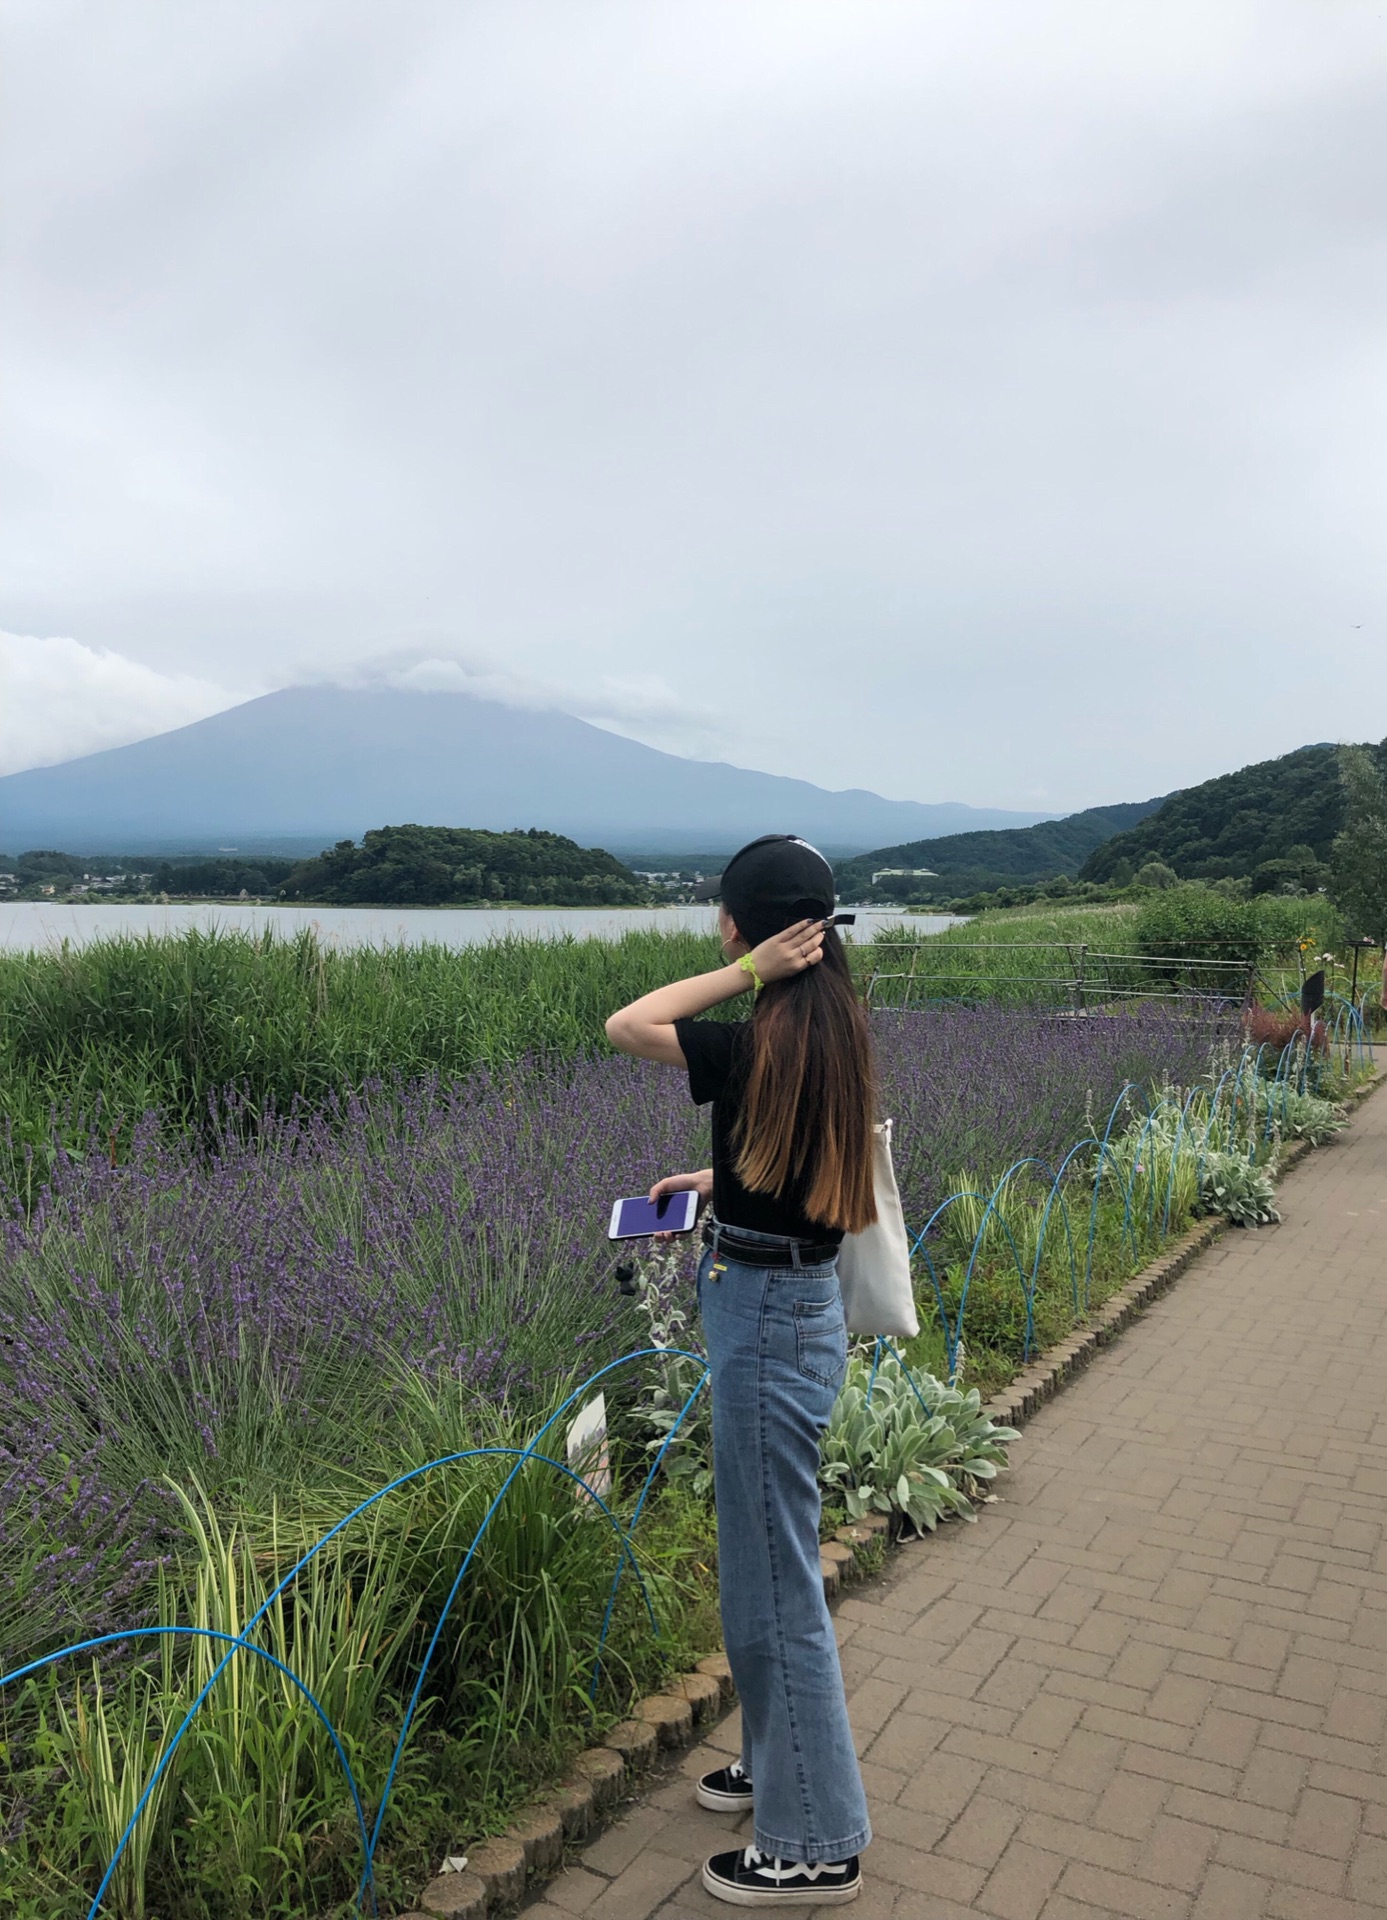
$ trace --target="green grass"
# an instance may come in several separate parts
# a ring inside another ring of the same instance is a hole
[[[253,1104],[285,1110],[298,1098],[313,1104],[368,1081],[436,1074],[448,1079],[537,1050],[572,1054],[601,1045],[603,1024],[613,1009],[654,987],[717,964],[713,937],[696,932],[634,929],[617,940],[509,938],[456,951],[439,945],[339,948],[306,932],[289,937],[194,930],[172,937],[124,937],[44,952],[0,954],[0,1118],[13,1152],[44,1151],[55,1133],[75,1144],[104,1116],[122,1135],[143,1112],[159,1107],[179,1126],[200,1127],[212,1095],[232,1085],[244,1088]]]
[[[1195,1134],[1186,1135],[1178,1155],[1161,1135],[1145,1130],[1137,1113],[1114,1143],[1096,1188],[1097,1151],[1075,1159],[1065,1177],[1061,1202],[1047,1211],[1048,1189],[1022,1172],[1008,1184],[996,1209],[985,1220],[986,1202],[963,1197],[947,1210],[925,1253],[915,1257],[921,1332],[905,1351],[911,1365],[947,1379],[950,1353],[939,1302],[955,1330],[966,1288],[957,1384],[977,1387],[985,1399],[1005,1387],[1025,1364],[1072,1333],[1193,1219],[1199,1195]],[[963,1169],[951,1185],[962,1196],[993,1190]],[[1207,1125],[1207,1100],[1192,1108],[1190,1126]]]
[[[1074,1269],[1060,1219],[1056,1218],[1037,1269],[1032,1304],[1030,1361],[1077,1330],[1174,1236],[1188,1228],[1192,1217],[1190,1201],[1173,1209],[1166,1232],[1160,1219],[1139,1218],[1129,1231],[1119,1196],[1111,1194],[1102,1199],[1096,1216],[1091,1269],[1088,1264],[1090,1190],[1083,1175],[1070,1183],[1069,1197],[1076,1250]],[[968,1278],[971,1241],[964,1243],[962,1206],[959,1226],[932,1255],[946,1311],[955,1326],[965,1281],[968,1287],[959,1385],[977,1388],[985,1400],[1006,1387],[1026,1363],[1027,1313],[1021,1275],[1001,1232],[992,1232]],[[912,1367],[948,1378],[948,1344],[928,1274],[921,1269],[917,1286],[922,1331],[905,1351]],[[1023,1242],[1025,1272],[1029,1281],[1034,1245],[1024,1246],[1023,1224],[1028,1210],[1033,1224],[1038,1208],[1008,1212],[1008,1224]]]
[[[601,1046],[604,1021],[612,1010],[651,988],[716,965],[719,952],[711,933],[634,929],[617,940],[508,938],[456,951],[437,945],[340,948],[306,931],[292,936],[192,930],[176,936],[128,936],[50,951],[0,954],[0,1120],[14,1149],[43,1149],[55,1131],[74,1144],[104,1115],[119,1130],[153,1107],[179,1126],[201,1126],[210,1096],[234,1084],[256,1105],[285,1109],[297,1098],[315,1104],[366,1081],[436,1073],[448,1079],[537,1050],[574,1054]],[[994,911],[939,934],[925,935],[906,920],[850,951],[859,978],[876,976],[875,1004],[957,999],[1005,1004],[1095,1004],[1153,978],[1128,958],[1142,944],[1142,907],[1127,905]],[[1278,977],[1294,977],[1293,940],[1314,921],[1318,941],[1337,934],[1321,902],[1255,902],[1267,949],[1279,953]]]
[[[1086,945],[1092,953],[1128,953],[1133,949],[1132,926],[1137,909],[1126,904],[1106,907],[995,910],[934,935],[916,931],[906,919],[899,928],[882,928],[873,944],[870,970],[878,975],[872,994],[874,1005],[917,1004],[923,1000],[987,1000],[1001,1004],[1070,1004],[1079,969],[1080,949]],[[1091,980],[1107,977],[1092,960],[1086,970]]]
[[[1298,991],[1298,942],[1325,943],[1339,940],[1338,918],[1322,899],[1269,897],[1233,902],[1202,888],[1181,888],[1134,903],[991,910],[935,935],[918,931],[904,918],[899,927],[884,927],[855,963],[873,983],[872,1002],[883,1006],[954,1000],[1012,1005],[1097,1006],[1122,998],[1174,990],[1215,992],[1240,998],[1246,987],[1248,961],[1259,962],[1261,987],[1282,989],[1292,979]],[[1174,964],[1161,966],[1161,956],[1173,956]]]
[[[616,1608],[595,1703],[587,1695],[616,1555],[611,1527],[550,1469],[534,1464],[517,1479],[488,1529],[440,1644],[383,1830],[376,1868],[385,1913],[409,1906],[442,1857],[503,1829],[520,1804],[627,1711],[632,1697],[657,1687],[717,1644],[714,1517],[707,1503],[669,1487],[652,1499],[635,1544],[661,1629],[653,1638],[636,1581],[627,1576]],[[242,1920],[351,1912],[361,1844],[340,1762],[310,1706],[277,1672],[252,1655],[236,1655],[192,1725],[149,1810],[107,1910],[118,1920]],[[198,1640],[159,1643],[156,1650],[36,1678],[18,1697],[0,1692],[0,1910],[15,1920],[79,1920],[162,1748],[226,1649]],[[481,1459],[441,1469],[376,1506],[326,1548],[267,1616],[258,1643],[297,1672],[326,1709],[361,1781],[369,1827],[422,1651],[461,1561],[511,1462]],[[446,1430],[446,1451],[512,1437],[454,1402],[434,1407],[431,1427],[420,1406],[404,1410],[395,1450],[381,1448],[369,1473],[286,1490],[280,1500],[237,1514],[185,1495],[180,1548],[162,1577],[154,1615],[235,1636],[301,1554],[369,1487],[429,1454]],[[629,1513],[631,1488],[646,1462],[633,1457],[615,1499]],[[15,1802],[29,1810],[21,1833],[5,1838]]]

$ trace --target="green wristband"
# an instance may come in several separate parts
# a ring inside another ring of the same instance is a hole
[[[759,993],[765,984],[757,972],[752,955],[749,953],[740,957],[736,963],[738,967],[750,975],[754,985],[755,992]]]

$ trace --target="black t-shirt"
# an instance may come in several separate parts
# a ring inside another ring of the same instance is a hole
[[[841,1243],[843,1232],[809,1220],[802,1207],[804,1181],[794,1182],[783,1195],[749,1192],[738,1179],[734,1168],[735,1150],[733,1143],[749,1062],[750,1040],[749,1023],[680,1018],[673,1024],[687,1064],[691,1097],[696,1104],[712,1103],[713,1211],[723,1225],[810,1241],[821,1245]]]

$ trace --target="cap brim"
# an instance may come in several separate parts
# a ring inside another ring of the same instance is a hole
[[[696,884],[693,889],[693,899],[697,902],[710,902],[721,897],[722,875],[720,874]]]

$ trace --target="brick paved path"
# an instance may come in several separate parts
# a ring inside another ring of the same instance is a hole
[[[1294,1170],[1282,1188],[1280,1229],[1228,1234],[1135,1326],[1035,1418],[1016,1447],[1001,1506],[895,1557],[889,1577],[843,1600],[837,1614],[849,1693],[878,1839],[867,1855],[859,1920],[1104,1920],[1115,1915],[1141,1920],[1383,1920],[1387,1885],[1387,1096],[1377,1096],[1340,1141]],[[696,1867],[706,1852],[741,1842],[741,1829],[693,1807],[686,1778],[666,1779],[543,1893],[528,1920],[702,1920],[731,1911],[702,1892]],[[681,1762],[688,1777],[736,1748],[735,1720]]]

